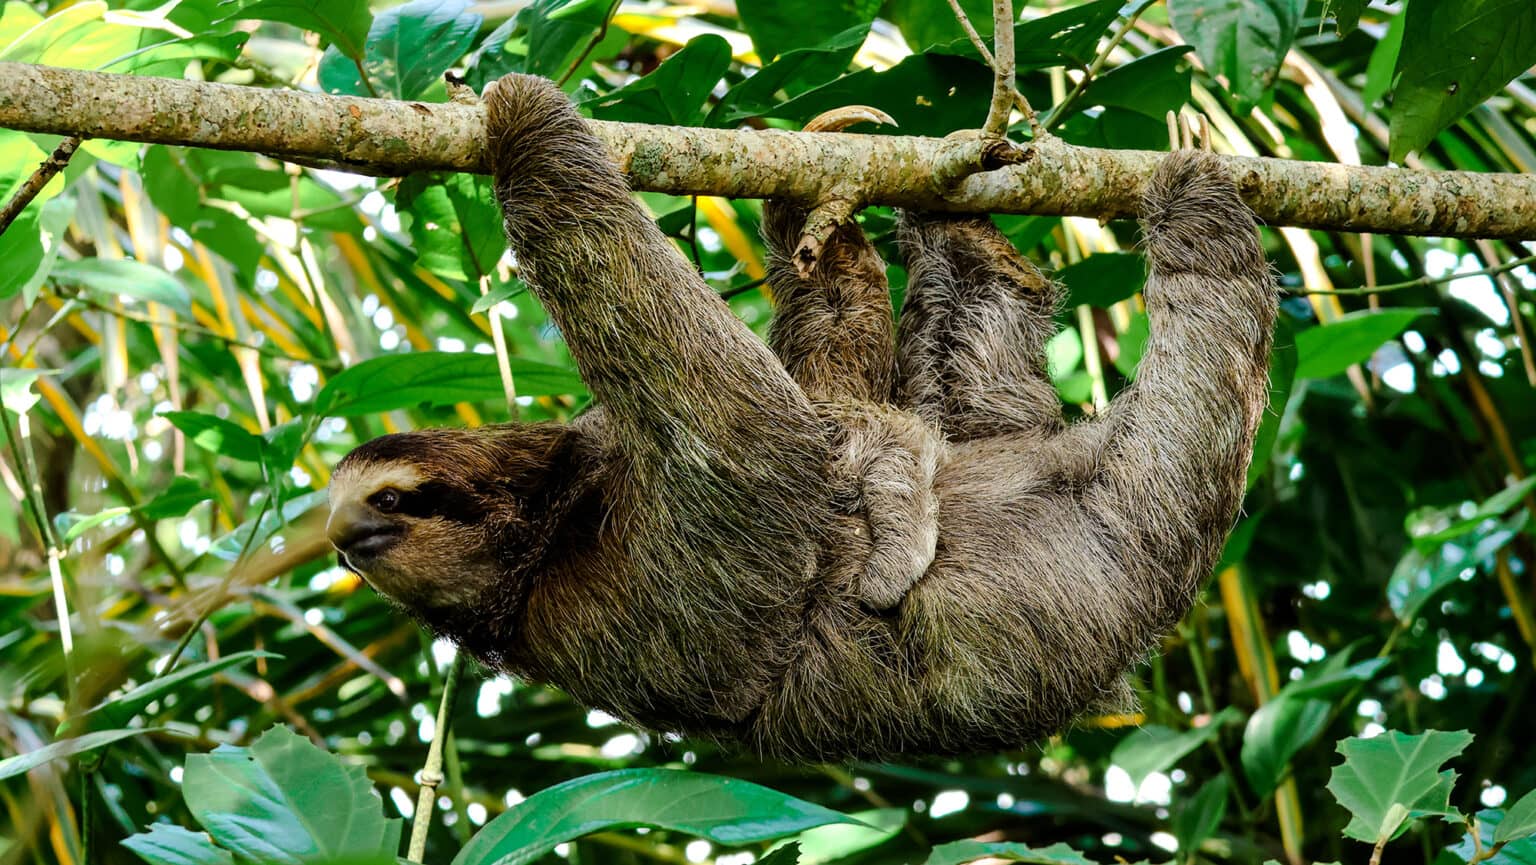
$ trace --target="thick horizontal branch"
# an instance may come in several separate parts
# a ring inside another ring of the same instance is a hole
[[[592,121],[593,130],[611,149],[637,190],[747,198],[783,197],[813,202],[854,191],[864,203],[933,210],[1089,216],[1103,219],[1134,216],[1142,183],[1160,157],[1159,153],[1074,147],[1052,139],[1031,147],[1031,158],[1022,164],[968,177],[950,188],[934,180],[936,166],[954,165],[957,141],[915,137],[686,128]],[[308,163],[336,163],[367,174],[396,175],[425,170],[485,172],[482,110],[473,105],[402,102],[0,63],[0,127],[34,132],[260,152]],[[1226,157],[1245,199],[1265,223],[1321,229],[1444,236],[1536,239],[1536,176],[1347,166],[1260,158]]]

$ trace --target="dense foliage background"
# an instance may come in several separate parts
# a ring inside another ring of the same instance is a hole
[[[415,797],[449,648],[436,644],[337,566],[319,531],[329,466],[354,444],[391,429],[507,420],[506,361],[523,418],[567,418],[585,398],[559,337],[507,267],[485,179],[465,176],[378,180],[242,154],[91,141],[0,238],[0,444],[0,756],[0,862],[131,862],[138,856],[151,863],[390,861]],[[1274,385],[1245,513],[1207,597],[1139,676],[1144,715],[1098,718],[1022,752],[975,759],[801,767],[763,763],[705,744],[631,731],[553,691],[471,671],[459,699],[426,861],[529,861],[543,854],[581,863],[748,863],[781,838],[850,813],[863,821],[798,834],[801,864],[963,862],[982,856],[1078,863],[1063,842],[1095,860],[1356,860],[1536,863],[1536,782],[1531,468],[1536,467],[1536,372],[1526,335],[1536,320],[1531,244],[1325,234],[1281,228],[1263,234],[1285,288]],[[827,107],[866,102],[894,114],[904,135],[940,135],[982,123],[991,79],[944,0],[539,1],[367,0],[11,0],[0,7],[0,60],[430,101],[446,99],[441,73],[457,69],[475,86],[515,69],[556,77],[598,118],[689,125],[797,125]],[[1051,131],[1076,144],[1166,148],[1164,112],[1189,107],[1209,116],[1219,151],[1310,160],[1520,173],[1536,169],[1536,5],[1520,0],[1307,3],[1302,0],[1052,0],[1019,6],[1019,84]],[[1073,292],[1052,366],[1069,411],[1089,413],[1132,377],[1146,331],[1134,226],[1063,218],[999,217],[1016,244],[1054,267]],[[757,202],[643,196],[662,225],[753,328],[767,323]],[[59,142],[0,130],[0,200]],[[892,214],[874,208],[861,218],[888,254]],[[962,0],[977,28],[990,34],[990,3]],[[691,769],[603,776],[554,787],[605,769]]]

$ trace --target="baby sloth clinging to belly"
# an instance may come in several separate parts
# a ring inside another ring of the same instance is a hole
[[[342,461],[332,483],[331,537],[347,566],[432,629],[497,670],[563,687],[579,700],[641,726],[738,742],[761,754],[801,761],[1014,748],[1053,731],[1120,689],[1120,679],[1187,610],[1217,557],[1239,506],[1255,428],[1268,395],[1266,370],[1276,295],[1249,214],[1217,157],[1191,150],[1170,154],[1147,184],[1142,214],[1151,273],[1144,291],[1152,332],[1135,381],[1093,420],[1068,426],[1044,364],[1060,294],[985,218],[903,213],[899,244],[910,277],[898,327],[893,325],[883,263],[855,224],[836,229],[806,274],[790,260],[806,217],[796,206],[771,201],[764,215],[775,316],[767,347],[738,321],[632,199],[611,157],[556,87],[542,79],[511,75],[487,89],[487,146],[507,234],[525,278],[563,334],[597,406],[574,421],[404,433],[365,443]]]

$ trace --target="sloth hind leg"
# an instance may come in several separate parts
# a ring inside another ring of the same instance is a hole
[[[1056,331],[1054,315],[1061,298],[1059,288],[1014,248],[988,218],[903,213],[899,231],[900,244],[910,278],[899,324],[897,350],[900,404],[939,426],[950,440],[959,441],[1023,432],[1054,433],[1064,427],[1059,400],[1046,368],[1045,344]]]

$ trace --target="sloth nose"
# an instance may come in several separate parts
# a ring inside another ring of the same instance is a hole
[[[378,555],[395,543],[403,532],[403,528],[365,504],[353,502],[341,505],[333,510],[327,524],[327,535],[334,547],[346,556],[349,564],[356,566],[362,561]]]

